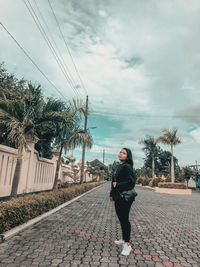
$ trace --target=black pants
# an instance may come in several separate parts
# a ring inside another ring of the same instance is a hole
[[[115,201],[115,207],[116,213],[120,222],[122,231],[122,237],[125,242],[130,242],[130,238],[131,226],[129,220],[129,214],[131,206],[133,202],[127,202],[121,199]]]

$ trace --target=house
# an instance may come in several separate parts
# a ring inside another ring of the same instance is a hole
[[[94,167],[98,166],[102,167],[106,167],[106,165],[102,163],[102,162],[97,159],[94,160],[90,162],[87,161],[87,165],[90,167]]]

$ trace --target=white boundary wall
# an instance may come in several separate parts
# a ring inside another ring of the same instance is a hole
[[[22,194],[40,191],[51,190],[53,187],[56,169],[57,161],[57,157],[55,156],[51,159],[40,158],[38,152],[34,148],[34,143],[28,141],[28,146],[27,150],[23,152],[22,162],[22,166],[20,176],[18,187],[17,194]],[[17,159],[17,150],[7,146],[0,145],[0,197],[5,197],[10,196],[11,192],[12,185]],[[77,167],[78,172],[76,175],[76,179],[74,179],[73,171],[73,164],[69,164],[67,165],[62,163],[59,174],[59,179],[64,182],[80,182],[80,163]],[[87,169],[87,165],[85,165],[84,176],[84,181],[88,182],[93,180],[93,176],[88,174]]]
[[[15,169],[16,165],[17,154],[17,150],[6,146],[0,145],[0,197],[9,196],[11,192],[12,183]]]

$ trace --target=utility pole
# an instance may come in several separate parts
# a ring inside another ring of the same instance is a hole
[[[85,140],[83,141],[82,156],[81,172],[80,179],[80,184],[84,183],[83,182],[84,174],[84,169],[85,153],[85,146],[86,148]],[[88,110],[88,95],[86,98],[86,107],[84,117],[85,117],[84,130],[85,136],[87,133],[87,126]]]
[[[196,163],[196,170],[198,170],[197,160]]]
[[[104,165],[105,155],[105,149],[103,149],[103,163]]]

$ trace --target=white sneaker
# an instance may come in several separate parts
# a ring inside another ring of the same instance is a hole
[[[125,244],[124,240],[115,240],[114,243],[118,245],[124,245]]]
[[[121,253],[121,255],[128,256],[132,250],[131,245],[127,245],[126,242],[123,247],[123,249]]]

